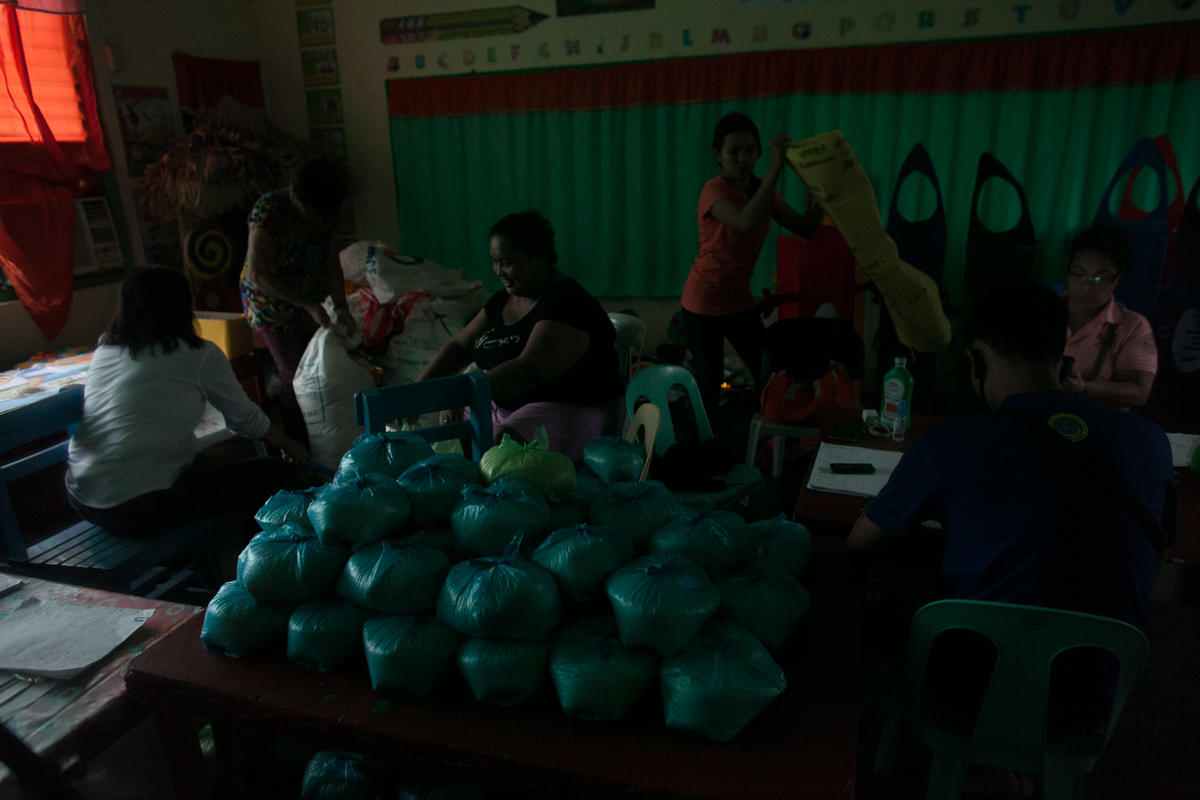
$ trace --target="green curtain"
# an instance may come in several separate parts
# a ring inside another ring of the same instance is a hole
[[[719,173],[710,150],[712,126],[725,112],[741,110],[757,122],[764,141],[781,130],[797,139],[841,128],[871,177],[885,221],[898,169],[914,144],[921,141],[932,157],[944,197],[949,225],[944,283],[954,301],[959,299],[969,209],[980,154],[989,150],[1015,175],[1025,190],[1041,247],[1043,279],[1056,283],[1065,271],[1065,245],[1072,233],[1092,220],[1104,190],[1127,151],[1141,138],[1168,134],[1174,144],[1185,186],[1189,190],[1200,169],[1200,79],[1188,77],[1125,85],[966,91],[893,92],[811,91],[705,101],[611,104],[604,108],[582,101],[580,110],[465,111],[461,114],[392,113],[391,130],[402,242],[399,251],[429,258],[496,287],[487,255],[487,232],[498,217],[531,207],[544,212],[555,227],[561,266],[597,296],[678,296],[697,248],[696,202],[703,183]],[[992,229],[1004,230],[1017,220],[1017,194],[1010,189],[982,194],[981,217]],[[900,194],[901,210],[909,219],[921,219],[934,209],[929,189],[906,186]],[[773,285],[776,225],[759,260],[755,290]],[[780,184],[781,194],[798,209],[807,201],[803,183],[788,170]],[[1139,177],[1135,198],[1152,207],[1156,194],[1149,175]],[[545,104],[555,110],[572,106],[570,97]],[[521,82],[516,73],[502,80]]]

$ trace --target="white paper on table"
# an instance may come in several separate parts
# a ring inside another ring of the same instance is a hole
[[[73,677],[106,656],[139,628],[154,613],[154,609],[132,609],[85,605],[48,601],[35,601],[27,604],[0,619],[0,670],[59,678]]]
[[[1200,441],[1200,435],[1181,433],[1168,433],[1167,435],[1171,446],[1173,466],[1178,467],[1188,466],[1197,446],[1197,442]]]
[[[881,491],[903,453],[846,445],[839,445],[822,442],[814,461],[807,487],[812,490],[866,497],[874,497]],[[871,463],[875,468],[875,472],[870,474],[853,474],[833,473],[830,468],[831,463]]]

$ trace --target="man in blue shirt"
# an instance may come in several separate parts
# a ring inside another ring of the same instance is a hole
[[[1159,427],[1145,418],[1091,404],[1061,389],[1059,378],[1067,327],[1065,305],[1050,289],[1022,287],[995,294],[975,309],[963,327],[973,387],[992,411],[949,419],[930,428],[907,450],[884,489],[854,526],[847,544],[853,554],[871,554],[903,546],[921,522],[936,519],[946,534],[939,570],[946,596],[1040,605],[1114,617],[1146,629],[1150,594],[1158,566],[1158,550],[1177,541],[1176,499],[1169,441]],[[1132,503],[1123,505],[1104,480],[1119,482],[1142,504],[1162,533],[1147,531]],[[1073,454],[1037,429],[1046,425],[1080,453]]]

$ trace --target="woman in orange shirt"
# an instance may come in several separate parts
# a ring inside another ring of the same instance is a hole
[[[705,184],[698,203],[699,252],[692,265],[681,298],[683,322],[700,390],[707,410],[714,411],[724,368],[724,338],[728,339],[759,383],[762,364],[764,329],[750,286],[751,276],[773,219],[798,236],[811,238],[824,214],[817,206],[804,215],[794,209],[776,191],[790,137],[785,133],[777,134],[769,144],[769,166],[761,179],[754,175],[754,167],[761,155],[761,137],[753,121],[741,113],[730,113],[717,122],[712,143],[713,154],[722,173]]]

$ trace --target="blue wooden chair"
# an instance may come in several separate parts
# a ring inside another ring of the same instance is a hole
[[[483,452],[493,445],[491,414],[490,384],[487,377],[482,371],[401,385],[380,387],[357,393],[355,397],[356,420],[369,433],[383,432],[388,424],[431,412],[465,408],[470,409],[470,419],[427,428],[419,428],[411,431],[429,442],[464,438],[470,440],[473,460],[479,462]]]
[[[6,571],[72,584],[149,597],[158,597],[192,577],[190,570],[166,570],[162,565],[177,554],[193,552],[196,559],[196,572],[207,588],[215,591],[222,583],[216,545],[217,517],[204,518],[156,536],[121,536],[81,520],[31,545],[27,542],[13,505],[13,482],[45,470],[66,464],[69,438],[83,418],[83,388],[73,388],[23,407],[0,413],[0,564]]]
[[[655,365],[638,371],[631,380],[626,392],[627,417],[632,419],[640,400],[644,399],[661,409],[664,424],[659,427],[654,446],[655,453],[661,457],[677,440],[676,423],[671,414],[670,395],[673,387],[679,387],[686,393],[693,411],[693,419],[699,441],[713,440],[714,436],[694,375],[685,368],[674,365]],[[765,494],[765,482],[761,473],[751,465],[737,464],[725,475],[713,476],[724,484],[723,488],[713,491],[673,490],[673,494],[687,506],[702,507],[710,503],[716,507],[726,507],[739,503],[745,504],[751,494],[757,491]]]
[[[899,737],[905,730],[930,748],[933,757],[926,797],[930,800],[961,797],[967,763],[978,763],[1041,774],[1044,782],[1043,795],[1047,800],[1081,797],[1083,775],[1090,772],[1108,740],[1140,672],[1148,650],[1147,638],[1139,629],[1122,621],[1083,613],[1016,604],[960,599],[930,602],[915,613],[911,629],[907,674],[885,726],[876,763],[876,771],[889,772]],[[940,633],[952,630],[972,631],[986,637],[996,648],[997,658],[972,731],[963,731],[959,726],[946,724],[922,697],[922,685],[933,642]],[[1120,665],[1112,705],[1106,725],[1092,735],[1076,735],[1058,742],[1048,730],[1047,713],[1052,662],[1063,652],[1078,647],[1100,648],[1113,654]]]

